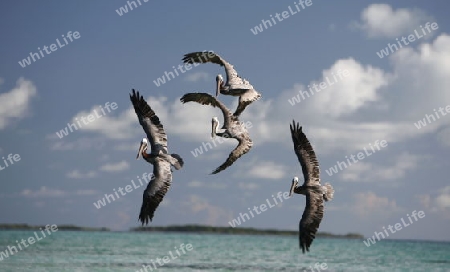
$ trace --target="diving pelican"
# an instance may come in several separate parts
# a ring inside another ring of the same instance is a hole
[[[222,58],[217,54],[211,51],[208,52],[204,51],[202,52],[196,52],[185,54],[183,58],[183,62],[191,64],[194,63],[205,63],[209,62],[217,64],[224,66],[227,78],[226,82],[224,82],[222,75],[218,74],[216,77],[216,97],[220,94],[235,96],[239,96],[239,103],[238,107],[236,111],[240,114],[245,108],[247,106],[261,97],[261,94],[255,90],[248,80],[241,78],[237,73],[233,66]]]
[[[167,146],[167,136],[158,117],[140,94],[133,89],[130,98],[140,123],[148,137],[142,139],[136,159],[142,156],[146,162],[153,164],[153,176],[146,189],[143,194],[143,201],[139,217],[142,224],[146,224],[153,219],[154,213],[170,187],[172,179],[172,172],[171,165],[177,170],[181,169],[184,163],[181,157],[177,154],[169,154]],[[151,154],[146,153],[150,141]]]
[[[319,164],[313,148],[298,123],[296,125],[295,120],[290,126],[291,134],[294,145],[294,150],[301,165],[304,178],[304,182],[302,186],[298,186],[298,177],[294,177],[290,190],[290,197],[293,193],[306,195],[306,206],[299,224],[299,245],[302,250],[302,252],[309,251],[309,248],[313,241],[322,219],[324,210],[324,201],[328,201],[332,200],[334,193],[333,187],[327,182],[323,187],[320,183],[319,170]]]
[[[220,108],[224,117],[223,133],[218,131],[219,121],[217,117],[213,117],[212,122],[212,135],[213,139],[216,135],[225,138],[233,138],[238,140],[239,144],[230,154],[227,160],[221,165],[214,170],[211,174],[216,174],[230,166],[241,156],[249,152],[253,144],[243,123],[240,122],[236,113],[232,114],[226,106],[214,97],[207,93],[187,93],[179,100],[183,103],[194,101],[203,105],[209,105]]]

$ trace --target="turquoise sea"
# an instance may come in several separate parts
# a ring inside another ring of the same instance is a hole
[[[299,250],[297,237],[293,236],[225,235],[170,233],[107,232],[58,231],[10,256],[0,255],[0,272],[8,272],[31,271],[35,272],[46,271],[60,272],[67,271],[140,271],[145,272],[143,265],[149,265],[146,271],[296,271],[450,271],[450,243],[418,241],[394,241],[386,240],[367,247],[362,240],[319,238],[315,240],[309,253],[304,255]],[[8,250],[8,246],[17,246],[16,240],[27,239],[34,236],[34,231],[0,231],[0,251]],[[161,265],[156,261],[159,257]]]

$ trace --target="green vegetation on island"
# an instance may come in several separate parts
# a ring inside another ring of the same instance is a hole
[[[46,227],[44,226],[34,226],[26,224],[0,224],[0,230],[36,230],[43,229]],[[103,228],[105,227],[100,228],[88,227],[81,227],[73,225],[57,225],[58,230],[73,231],[111,231],[107,228]]]
[[[281,230],[271,229],[240,228],[238,227],[235,228],[231,227],[219,227],[196,225],[183,225],[181,226],[152,227],[141,227],[131,228],[130,231],[136,231],[140,232],[144,231],[153,232],[185,232],[198,233],[221,234],[254,235],[298,235],[298,231]],[[318,232],[315,237],[332,238],[361,239],[365,238],[363,235],[355,233],[349,233],[345,235],[341,235],[324,232]]]

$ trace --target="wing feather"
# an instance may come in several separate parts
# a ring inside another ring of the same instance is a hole
[[[313,190],[309,190],[306,194],[306,204],[305,209],[303,213],[302,218],[299,223],[299,245],[302,250],[302,252],[309,251],[309,248],[314,240],[320,224],[323,217],[324,208],[323,203],[323,195],[319,192]]]
[[[237,71],[233,68],[235,67],[229,63],[224,59],[217,54],[212,51],[205,51],[201,52],[196,52],[185,54],[182,60],[185,63],[209,63],[207,62],[218,64],[221,66],[224,66],[227,78],[227,84],[231,86],[232,89],[253,89],[253,87],[248,80],[244,79],[238,75]]]
[[[222,103],[213,96],[207,93],[188,93],[179,99],[183,103],[192,102],[196,102],[203,105],[211,105],[211,106],[220,108],[223,114],[224,118],[224,125],[226,126],[230,123],[231,119],[231,113],[229,109]]]
[[[143,201],[140,212],[139,219],[142,223],[142,225],[147,224],[152,221],[155,211],[163,199],[170,187],[172,179],[172,176],[170,167],[170,163],[162,159],[157,159],[154,165],[153,176],[146,189],[143,194]]]
[[[226,161],[221,165],[214,170],[211,174],[216,174],[224,170],[228,167],[232,165],[235,161],[243,155],[249,152],[253,144],[252,140],[248,137],[247,137],[236,138],[239,142],[238,146],[232,151]]]
[[[133,89],[130,95],[130,99],[133,105],[135,111],[138,117],[140,123],[146,133],[151,145],[151,152],[157,154],[158,154],[160,150],[167,154],[167,136],[161,123],[158,117],[141,95]]]
[[[294,146],[294,150],[297,156],[302,168],[303,176],[304,174],[305,185],[311,186],[320,185],[320,177],[319,164],[317,158],[313,149],[309,141],[304,133],[303,134],[302,128],[298,123],[296,124],[294,120],[290,126],[291,134]]]

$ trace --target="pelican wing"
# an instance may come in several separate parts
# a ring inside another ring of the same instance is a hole
[[[243,155],[249,152],[253,144],[251,139],[247,136],[248,137],[242,137],[236,138],[239,142],[238,146],[231,152],[227,160],[221,165],[214,170],[211,174],[216,174],[224,170],[228,167],[232,165],[235,161]]]
[[[170,163],[162,159],[157,158],[154,166],[153,175],[154,175],[143,194],[143,201],[139,217],[139,219],[142,223],[142,225],[147,224],[152,221],[155,211],[163,199],[170,187],[172,178]]]
[[[304,175],[305,185],[311,186],[320,185],[320,179],[319,164],[317,158],[313,149],[309,141],[304,133],[303,134],[302,128],[298,123],[296,124],[294,120],[290,126],[291,134],[294,146],[294,150],[297,156],[302,168],[303,175]]]
[[[233,115],[238,117],[245,109],[245,108],[253,102],[259,99],[262,96],[258,92],[252,89],[244,93],[239,97],[239,101],[238,106],[236,110]]]
[[[323,195],[318,191],[312,190],[308,190],[306,194],[306,206],[299,224],[299,245],[303,253],[305,253],[305,250],[308,251],[314,239],[320,224],[323,217],[324,208],[323,203]]]
[[[247,80],[240,77],[237,72],[232,65],[222,58],[217,54],[211,51],[207,52],[206,50],[202,52],[196,52],[185,54],[182,60],[185,63],[205,63],[209,62],[217,64],[224,66],[227,78],[227,83],[231,89],[253,89],[253,87]]]
[[[203,105],[210,105],[214,107],[219,107],[222,111],[224,118],[224,126],[228,126],[231,120],[231,113],[229,109],[222,103],[213,96],[207,93],[188,93],[179,99],[183,103],[192,102],[196,102]]]
[[[138,117],[140,123],[146,133],[151,145],[151,152],[157,155],[161,149],[165,153],[167,153],[167,136],[161,123],[158,117],[155,113],[140,94],[133,89],[132,92],[132,96],[130,93],[130,99],[133,105],[135,111]]]

